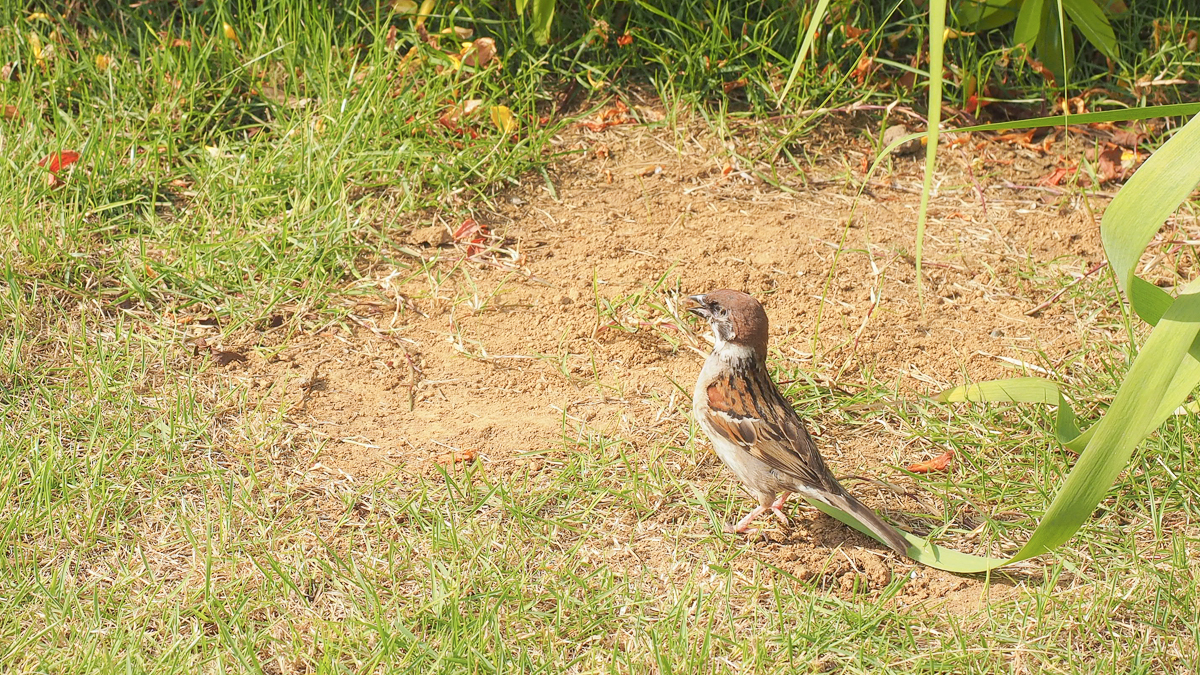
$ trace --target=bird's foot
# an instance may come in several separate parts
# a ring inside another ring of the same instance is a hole
[[[768,510],[769,507],[760,505],[754,509],[735,525],[725,527],[725,532],[731,534],[745,534],[753,520]]]
[[[782,507],[786,501],[791,496],[792,492],[783,492],[769,507],[772,512],[777,516],[781,523],[785,526],[790,526],[789,520],[782,511]]]
[[[771,509],[772,513],[779,519],[782,524],[786,527],[790,526],[790,523],[788,519],[781,509],[773,506]]]

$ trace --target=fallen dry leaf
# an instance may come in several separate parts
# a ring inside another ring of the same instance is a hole
[[[190,49],[191,45],[190,40],[179,38],[173,38],[169,39],[170,35],[165,31],[161,31],[157,34],[163,42],[160,48],[178,48],[180,47]]]
[[[1043,76],[1049,83],[1054,84],[1055,80],[1053,73],[1041,62],[1027,54],[1025,58],[1026,63],[1034,70]]]
[[[5,120],[15,120],[18,116],[18,111],[16,106],[7,104],[4,107],[4,111],[3,115]]]
[[[476,459],[477,455],[476,451],[472,450],[463,450],[461,451],[453,451],[440,454],[433,458],[434,463],[445,465],[472,461]]]
[[[908,466],[908,471],[915,473],[922,473],[939,472],[947,470],[955,454],[954,450],[950,450],[935,458],[914,464]]]
[[[80,155],[76,152],[67,150],[51,153],[38,162],[38,166],[45,167],[52,173],[56,174],[64,168],[78,161]]]
[[[512,134],[517,128],[518,124],[517,120],[510,109],[505,106],[492,106],[490,110],[490,116],[493,123],[500,131],[506,135]]]
[[[1105,150],[1100,153],[1097,159],[1100,183],[1104,183],[1120,179],[1123,175],[1122,159],[1123,151],[1122,147],[1113,147]]]
[[[867,78],[875,68],[875,61],[869,56],[864,54],[860,59],[852,72],[851,76],[860,86],[864,84]]]
[[[491,38],[484,37],[476,40],[472,43],[469,50],[464,54],[463,59],[465,65],[480,68],[485,66],[496,56],[496,50],[495,41]]]
[[[847,38],[843,44],[843,48],[851,44],[856,43],[861,44],[860,38],[870,33],[870,29],[860,28],[848,25],[843,25],[843,31]]]
[[[586,128],[594,132],[599,132],[612,126],[623,124],[631,124],[636,123],[635,119],[628,115],[629,109],[625,104],[618,100],[616,100],[612,107],[601,112],[598,121],[586,121],[578,123],[574,126]]]
[[[1058,167],[1048,175],[1042,178],[1037,184],[1047,186],[1058,186],[1069,176],[1074,174],[1077,170],[1077,166],[1072,166],[1068,167]]]
[[[1023,145],[1031,143],[1035,130],[1032,129],[1025,132],[1015,132],[1004,134],[1000,134],[994,138],[997,140],[1013,141]]]
[[[39,67],[44,67],[46,58],[49,54],[49,47],[43,47],[42,43],[38,34],[34,32],[30,32],[27,37],[30,48],[36,62]]]
[[[484,237],[487,233],[487,229],[485,225],[480,224],[472,218],[467,218],[453,233],[453,239],[457,242],[466,242],[467,246],[466,253],[468,257],[474,255],[481,250],[485,241]]]
[[[1121,129],[1117,129],[1112,132],[1112,141],[1116,144],[1128,148],[1136,148],[1139,144],[1143,135],[1139,132],[1135,130]]]
[[[473,138],[478,138],[478,133],[472,128],[465,128],[460,127],[460,122],[467,116],[480,107],[483,103],[481,99],[471,99],[457,103],[448,108],[438,119],[438,123],[445,128],[461,135],[468,134]]]

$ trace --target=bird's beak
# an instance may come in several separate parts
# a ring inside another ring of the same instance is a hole
[[[710,316],[710,314],[706,304],[706,296],[702,294],[689,296],[687,299],[695,305],[686,310],[707,320]]]

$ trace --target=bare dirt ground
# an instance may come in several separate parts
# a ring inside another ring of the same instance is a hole
[[[224,345],[249,357],[212,369],[210,376],[244,392],[264,410],[286,401],[294,437],[311,439],[311,451],[278,454],[270,462],[276,471],[308,480],[369,482],[389,476],[399,490],[420,480],[438,480],[437,465],[461,472],[448,453],[467,453],[497,476],[518,470],[548,476],[575,440],[592,433],[622,439],[641,466],[657,461],[703,485],[734,484],[690,420],[690,390],[708,347],[701,326],[683,313],[680,295],[725,287],[746,290],[763,300],[772,322],[772,359],[780,368],[850,391],[868,381],[883,382],[903,398],[929,394],[959,383],[1021,374],[1020,362],[1043,363],[1070,353],[1085,331],[1104,331],[1081,323],[1066,299],[1027,315],[1051,296],[1043,280],[1077,277],[1103,259],[1096,220],[1080,201],[1046,188],[1010,189],[1005,182],[1031,186],[1053,165],[1053,157],[1001,142],[967,153],[949,147],[944,153],[926,241],[925,309],[919,306],[912,255],[921,171],[918,158],[896,158],[857,203],[844,177],[862,178],[862,158],[873,153],[865,134],[848,124],[829,131],[804,182],[792,179],[787,192],[753,177],[748,167],[728,163],[718,141],[632,127],[566,133],[560,149],[575,150],[548,178],[531,177],[476,216],[490,231],[486,250],[464,260],[469,245],[448,237],[457,226],[428,213],[388,225],[392,238],[420,257],[411,269],[373,267],[359,286],[371,292],[355,311],[359,323],[288,334],[283,327],[239,334]],[[743,541],[716,539],[709,518],[666,495],[650,522],[627,518],[612,523],[614,539],[629,543],[596,553],[601,559],[668,578],[678,575],[679,548],[749,546],[734,566],[767,562],[807,579],[819,574],[833,591],[881,589],[895,573],[914,576],[894,602],[933,603],[960,615],[980,608],[984,581],[929,570],[898,559],[873,541],[808,508],[795,508],[792,529],[769,524],[762,535]],[[944,450],[914,433],[882,425],[849,427],[817,414],[811,421],[834,471],[912,485],[894,468],[936,456]],[[866,502],[906,526],[902,513],[929,509],[929,496],[896,494],[862,481],[849,484]],[[1017,592],[1018,579],[992,580],[992,598]],[[664,541],[664,523],[689,535]]]

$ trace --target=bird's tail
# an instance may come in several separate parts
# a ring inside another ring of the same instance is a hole
[[[844,492],[840,494],[824,493],[827,503],[851,514],[887,545],[901,555],[907,556],[908,544],[900,532],[885,522],[871,509],[848,493]]]

